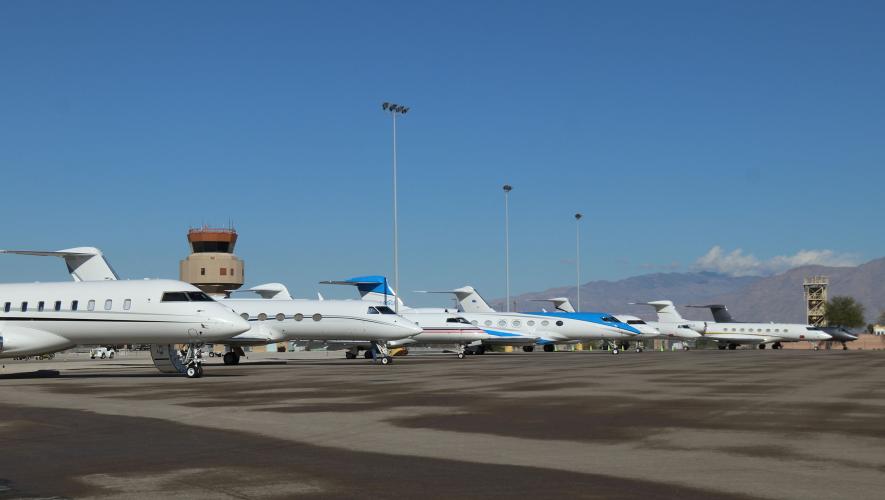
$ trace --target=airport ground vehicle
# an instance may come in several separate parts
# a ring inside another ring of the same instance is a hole
[[[112,348],[98,347],[91,349],[90,354],[91,359],[112,359],[116,356],[116,351]]]

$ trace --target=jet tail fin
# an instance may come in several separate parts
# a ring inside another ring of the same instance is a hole
[[[400,306],[404,305],[402,300],[397,296],[395,292],[389,285],[386,277],[379,275],[368,275],[355,277],[344,280],[330,280],[318,282],[321,284],[356,286],[362,300],[382,303],[391,307],[394,300],[398,301]]]
[[[92,281],[119,280],[118,276],[98,248],[90,247],[78,247],[56,251],[3,250],[0,253],[37,256],[53,256],[63,258],[70,274],[75,281]]]
[[[479,312],[497,312],[491,308],[481,296],[473,287],[468,285],[457,289],[442,291],[420,291],[417,293],[449,293],[454,294],[458,301],[461,311],[470,313]]]
[[[555,310],[562,312],[566,312],[571,313],[576,312],[569,299],[565,297],[554,297],[556,298],[542,299],[533,299],[532,302],[551,302],[554,306]]]
[[[664,323],[680,323],[685,321],[681,316],[672,301],[666,300],[661,300],[657,301],[653,301],[640,303],[631,303],[635,305],[649,305],[655,308],[659,322]]]
[[[721,304],[709,304],[707,305],[687,305],[684,307],[701,308],[710,309],[711,312],[716,323],[731,323],[735,321],[725,305]]]

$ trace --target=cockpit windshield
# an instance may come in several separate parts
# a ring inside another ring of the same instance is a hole
[[[368,314],[396,314],[392,309],[386,306],[375,306],[368,308]]]
[[[462,317],[453,317],[451,318],[447,318],[446,321],[448,323],[455,323],[468,324],[472,324],[464,318]]]
[[[213,301],[213,299],[203,292],[197,291],[195,292],[191,291],[183,292],[164,292],[161,299],[162,302],[206,302]]]
[[[602,316],[601,319],[602,321],[612,323],[619,323],[621,322],[612,316]]]

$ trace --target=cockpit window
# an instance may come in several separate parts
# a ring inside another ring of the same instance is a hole
[[[635,324],[642,325],[647,324],[642,320],[629,320],[628,319],[627,324],[633,325]]]
[[[213,299],[203,292],[197,291],[199,292],[187,292],[187,295],[190,301],[198,302],[202,302],[213,301]]]
[[[452,318],[447,318],[446,321],[448,323],[453,323],[472,324],[464,318],[462,317],[454,317]]]
[[[164,302],[188,302],[189,300],[186,292],[164,292],[161,301]]]
[[[821,331],[822,329],[818,327],[807,327],[806,329],[810,331]]]
[[[374,307],[369,307],[367,311],[368,314],[380,314],[378,310]]]
[[[213,301],[213,299],[204,293],[199,291],[194,292],[189,291],[185,292],[164,292],[161,299],[162,302],[184,302],[193,301],[198,302]]]
[[[376,309],[382,314],[397,314],[392,309],[386,306],[377,306]]]
[[[602,319],[601,320],[605,322],[615,323],[619,323],[619,321],[615,318],[611,316],[604,316],[600,318]]]

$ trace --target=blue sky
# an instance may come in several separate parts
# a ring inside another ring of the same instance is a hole
[[[87,244],[102,247],[122,275],[176,277],[188,226],[234,223],[242,238],[237,253],[246,259],[248,282],[283,281],[301,296],[315,293],[317,280],[391,271],[390,120],[379,105],[387,99],[412,106],[399,128],[402,290],[473,285],[492,298],[504,294],[501,184],[512,183],[512,280],[514,293],[574,282],[574,211],[583,211],[585,279],[614,279],[654,271],[706,269],[737,273],[773,272],[784,262],[857,262],[883,256],[885,199],[885,29],[883,2],[491,2],[97,2],[7,1],[0,3],[0,203],[6,217],[0,248],[54,249]],[[0,259],[1,281],[65,279],[62,263],[9,255]],[[810,206],[816,199],[825,202],[818,214]]]

